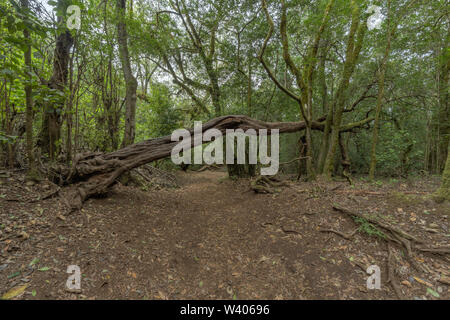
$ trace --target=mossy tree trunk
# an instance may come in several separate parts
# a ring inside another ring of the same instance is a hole
[[[118,43],[120,58],[126,86],[126,94],[125,129],[122,144],[122,148],[134,143],[135,135],[136,102],[137,98],[136,92],[137,88],[137,81],[132,72],[128,47],[128,35],[125,20],[126,0],[117,0],[116,7],[118,16],[117,31]]]
[[[373,130],[372,142],[371,149],[371,157],[369,173],[369,179],[373,180],[375,176],[376,164],[377,161],[376,156],[376,148],[378,140],[379,129],[379,125],[381,112],[383,105],[386,69],[391,46],[391,40],[395,32],[397,25],[395,22],[391,31],[390,26],[390,1],[388,1],[388,16],[387,37],[387,41],[383,58],[380,66],[378,72],[379,72],[378,83],[378,92],[375,119]]]
[[[73,44],[73,38],[71,33],[65,25],[66,21],[64,15],[70,3],[66,0],[59,0],[57,4],[58,11],[61,15],[57,16],[57,22],[62,31],[58,31],[54,53],[53,64],[53,71],[52,76],[48,84],[49,88],[58,91],[59,94],[51,104],[46,106],[42,123],[42,127],[39,140],[39,144],[44,152],[48,152],[50,159],[55,159],[59,150],[58,146],[61,137],[62,117],[65,101],[65,89],[67,84],[70,53],[71,48]]]
[[[448,145],[447,154],[447,158],[444,170],[442,175],[442,179],[440,188],[436,191],[434,195],[434,199],[438,202],[449,201],[450,199],[450,142]]]
[[[334,163],[339,142],[339,136],[346,100],[346,96],[352,74],[353,74],[358,57],[361,50],[367,28],[366,19],[360,20],[360,9],[356,3],[352,0],[352,20],[347,45],[343,75],[338,88],[334,102],[333,119],[331,128],[331,132],[328,151],[324,165],[323,173],[329,180],[334,170]]]
[[[35,164],[33,150],[33,102],[32,97],[31,74],[32,69],[31,52],[30,33],[28,29],[24,28],[23,32],[25,40],[27,41],[27,49],[24,53],[24,59],[26,72],[27,76],[25,84],[25,90],[26,118],[26,149],[28,160],[28,176],[33,179],[36,175]],[[28,11],[29,7],[29,0],[21,0],[21,6],[24,11]]]

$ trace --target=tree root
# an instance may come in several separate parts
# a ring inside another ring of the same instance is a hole
[[[413,236],[409,234],[404,231],[397,228],[393,226],[391,226],[383,222],[370,217],[368,217],[360,213],[352,211],[349,210],[334,203],[333,208],[334,210],[339,211],[348,215],[358,217],[366,220],[371,223],[380,227],[388,231],[394,235],[400,238],[405,239],[416,242],[417,243],[423,243],[423,241],[417,239]]]
[[[216,169],[220,169],[220,167],[216,165],[205,165],[201,167],[201,168],[197,170],[192,170],[196,172],[201,172],[207,170]]]
[[[389,242],[387,243],[388,251],[388,264],[387,262],[388,268],[388,279],[387,283],[390,283],[398,299],[402,299],[402,292],[395,276],[394,256],[392,247],[391,246]]]
[[[250,188],[256,193],[271,194],[277,192],[275,188],[284,186],[289,187],[289,183],[281,181],[274,177],[260,176],[259,175],[256,179],[251,182],[251,184]]]
[[[431,248],[423,247],[414,247],[413,244],[424,244],[424,242],[418,239],[404,231],[380,221],[357,212],[351,211],[347,209],[335,204],[333,205],[333,209],[346,214],[353,217],[358,217],[366,220],[372,224],[379,227],[384,230],[383,235],[384,240],[387,241],[388,245],[391,243],[395,243],[405,248],[406,250],[406,255],[410,263],[417,271],[427,273],[429,272],[421,266],[414,258],[413,250],[424,252],[428,252],[440,254],[442,255],[450,253],[450,248],[446,247]]]
[[[334,233],[344,238],[344,239],[351,240],[356,233],[359,229],[360,228],[356,228],[355,230],[348,234],[346,234],[342,232],[332,229],[321,229],[318,231],[323,232],[329,232]]]

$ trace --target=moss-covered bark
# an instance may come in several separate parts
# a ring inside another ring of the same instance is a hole
[[[434,197],[435,201],[440,202],[449,201],[450,199],[450,142],[448,146],[447,158],[445,168],[443,172],[441,184],[440,188],[435,192]]]

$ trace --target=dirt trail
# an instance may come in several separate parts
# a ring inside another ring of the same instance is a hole
[[[406,230],[413,232],[423,228],[410,220],[412,209],[417,222],[439,224],[439,233],[422,233],[423,237],[436,243],[448,243],[448,221],[445,214],[449,206],[432,204],[426,200],[406,200],[376,195],[352,195],[354,190],[344,185],[333,191],[340,183],[329,185],[297,183],[277,194],[261,195],[250,190],[248,180],[230,181],[224,172],[207,171],[198,173],[177,173],[181,188],[143,191],[136,188],[117,186],[107,198],[88,200],[81,212],[66,216],[61,215],[62,210],[56,198],[34,203],[5,201],[14,189],[0,184],[0,193],[6,195],[0,202],[2,224],[0,272],[0,294],[13,287],[28,284],[25,293],[19,298],[68,299],[390,299],[397,298],[387,280],[387,257],[386,244],[381,239],[359,232],[349,241],[335,234],[318,231],[320,226],[348,232],[356,229],[353,220],[331,209],[331,203],[338,201],[357,210],[387,214]],[[439,298],[449,298],[447,286],[436,279],[437,275],[443,276],[448,268],[448,260],[429,254],[416,258],[424,260],[433,269],[431,274],[419,274],[407,264],[399,263],[398,281],[409,280],[413,275],[432,283],[433,291],[440,292]],[[65,289],[67,265],[80,265],[82,275],[82,294],[69,293]],[[367,290],[366,285],[367,275],[364,268],[375,263],[381,267],[382,281],[381,290]],[[401,285],[405,298],[436,298],[427,293],[427,286],[413,280],[410,285]],[[391,190],[412,189],[399,183],[385,188],[389,196]],[[16,237],[22,231],[26,231],[28,238]],[[357,188],[361,190],[368,185],[361,183]]]

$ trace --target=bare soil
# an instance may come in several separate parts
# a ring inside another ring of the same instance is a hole
[[[25,183],[23,175],[17,172],[6,172],[0,179],[0,296],[26,284],[25,291],[12,299],[398,299],[388,279],[387,241],[360,228],[350,239],[320,229],[333,229],[348,235],[359,227],[352,218],[331,208],[334,203],[379,218],[409,233],[431,245],[448,247],[450,234],[448,217],[450,207],[448,203],[437,204],[428,197],[438,186],[440,180],[433,178],[387,180],[371,183],[355,178],[355,187],[344,182],[322,183],[291,182],[290,187],[283,187],[274,194],[256,194],[250,188],[250,181],[245,179],[235,181],[228,179],[223,171],[179,172],[176,176],[181,187],[146,190],[117,184],[107,197],[88,200],[80,211],[68,215],[58,196],[51,197],[56,187],[46,180],[38,184]],[[417,271],[407,258],[403,247],[397,245],[393,247],[395,276],[404,299],[449,299],[449,255],[414,252],[414,258],[424,269]],[[82,275],[80,294],[66,291],[67,269],[68,265],[79,265]],[[367,290],[366,281],[369,276],[365,271],[369,265],[378,265],[381,270],[381,290]]]

